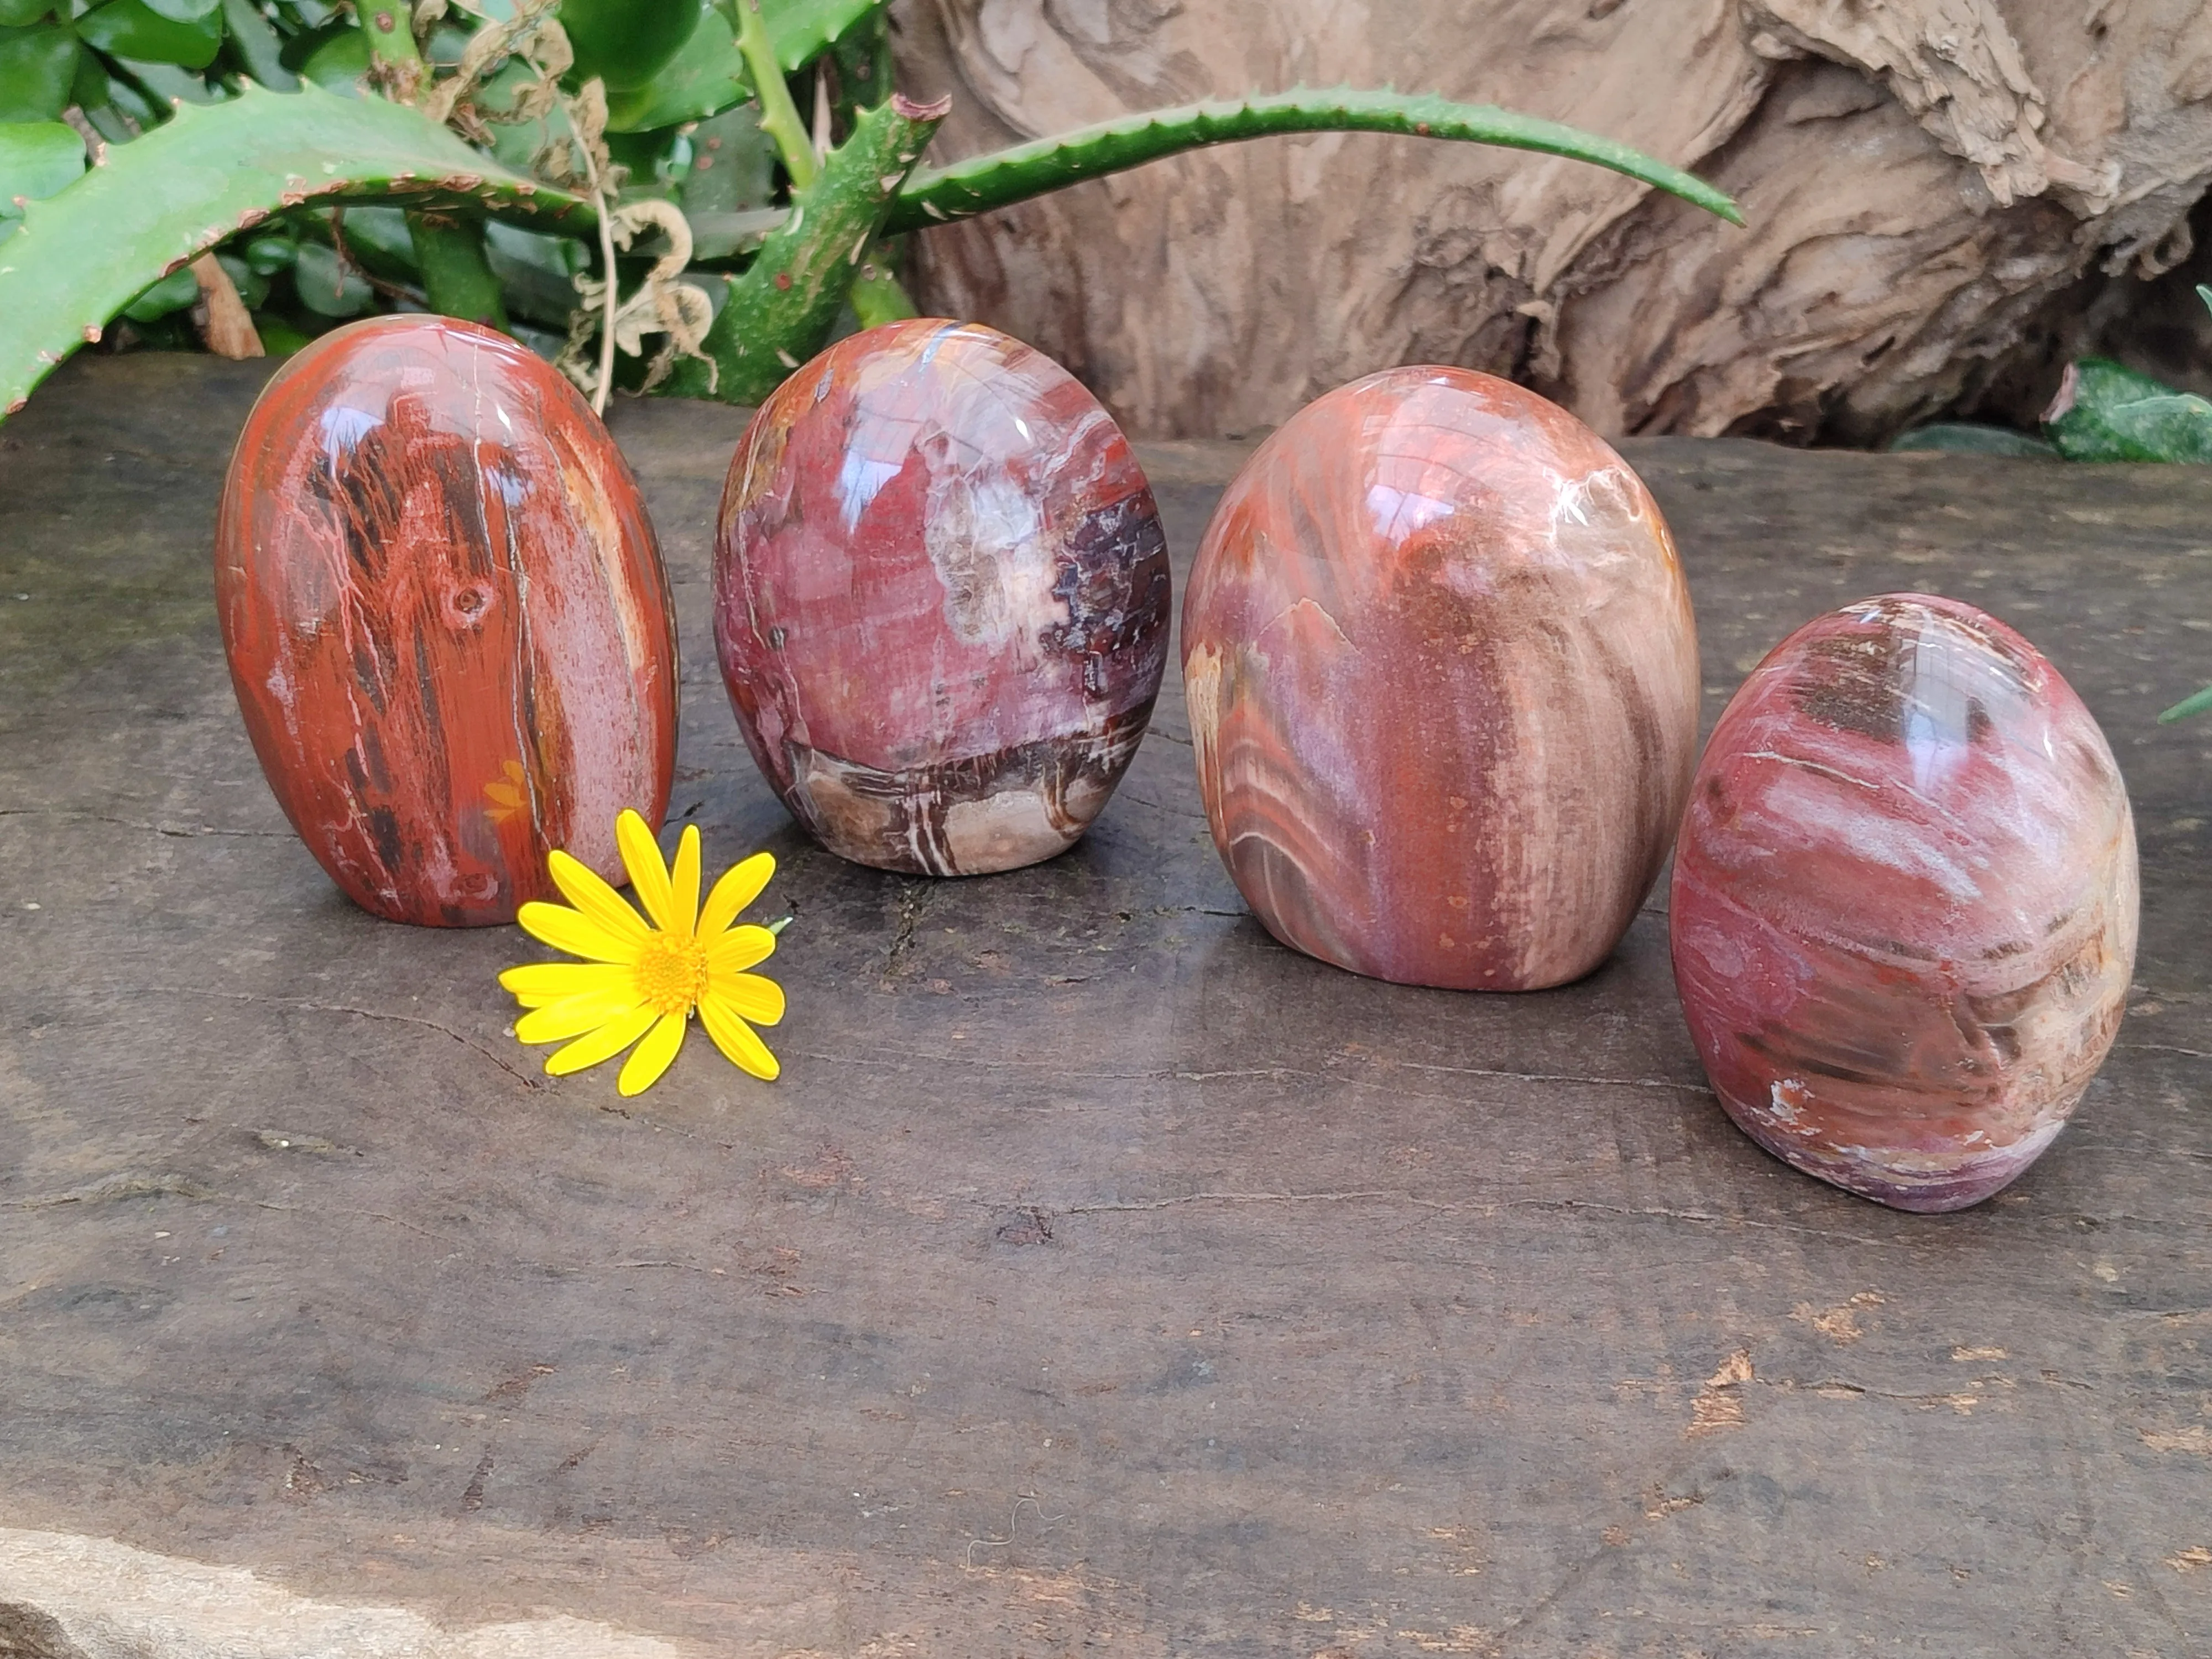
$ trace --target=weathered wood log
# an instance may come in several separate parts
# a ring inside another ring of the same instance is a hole
[[[1500,103],[1607,133],[1699,172],[1738,196],[1751,225],[1740,231],[1619,178],[1562,161],[1355,135],[1255,143],[1195,155],[919,238],[921,286],[930,307],[1000,326],[1068,362],[1138,434],[1230,434],[1272,424],[1334,384],[1401,362],[1440,361],[1514,376],[1561,400],[1602,433],[1757,434],[1798,441],[1872,442],[1949,407],[2027,416],[2057,378],[2052,343],[2128,348],[2130,300],[2193,251],[2188,215],[2212,178],[2212,12],[2185,0],[1560,0],[1465,8],[1425,0],[1367,9],[1316,0],[1137,0],[1081,9],[1036,0],[902,0],[902,76],[918,93],[957,94],[936,160],[1148,106],[1304,81],[1388,84]]]

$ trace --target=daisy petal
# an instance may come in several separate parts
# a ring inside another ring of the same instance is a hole
[[[716,1047],[734,1064],[745,1072],[766,1080],[774,1080],[780,1073],[779,1063],[760,1038],[744,1021],[727,1011],[719,1000],[710,999],[698,1006],[702,1022]]]
[[[628,981],[631,969],[617,963],[544,963],[526,964],[507,969],[499,975],[499,982],[526,1006],[536,1007],[586,992]]]
[[[686,825],[681,835],[672,869],[672,911],[679,925],[671,930],[689,939],[698,912],[701,875],[701,836],[696,825]]]
[[[726,872],[714,884],[698,921],[697,939],[710,943],[728,927],[740,912],[757,898],[774,873],[776,863],[772,854],[763,851],[749,857]]]
[[[635,963],[639,955],[639,944],[618,938],[576,909],[534,900],[520,906],[516,920],[527,933],[552,947],[596,963]]]
[[[775,936],[764,927],[749,925],[731,929],[708,946],[709,973],[736,973],[753,967],[773,953],[775,947]]]
[[[616,937],[642,944],[648,929],[633,908],[598,873],[567,853],[556,849],[548,854],[548,871],[556,884],[578,911]]]
[[[617,819],[617,838],[623,860],[646,913],[658,928],[688,938],[690,918],[684,918],[680,927],[675,915],[669,876],[652,831],[635,810],[624,809]]]
[[[535,1045],[576,1037],[628,1017],[642,1001],[634,986],[626,984],[605,989],[586,991],[538,1008],[517,1021],[514,1036],[523,1043]]]
[[[618,1092],[625,1097],[638,1095],[659,1079],[678,1054],[684,1039],[687,1021],[683,1014],[663,1015],[627,1060],[617,1079]]]
[[[647,1004],[552,1053],[544,1066],[548,1075],[563,1075],[599,1064],[638,1040],[659,1017],[655,1010]]]
[[[705,1000],[720,1000],[728,1011],[754,1024],[772,1025],[781,1023],[787,1008],[785,993],[777,983],[761,975],[745,973],[715,975],[711,972]]]

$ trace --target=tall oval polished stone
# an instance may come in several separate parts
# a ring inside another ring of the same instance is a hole
[[[1566,411],[1509,382],[1462,368],[1407,368],[1373,375],[1324,395],[1271,436],[1229,487],[1205,536],[1184,604],[1182,659],[1202,796],[1215,842],[1248,903],[1278,939],[1333,963],[1386,980],[1455,988],[1519,990],[1557,985],[1587,973],[1613,951],[1662,866],[1693,764],[1699,687],[1692,607],[1667,527],[1642,482],[1613,452]]]
[[[794,374],[766,401],[738,447],[722,498],[715,570],[715,637],[730,698],[758,766],[793,816],[832,852],[866,866],[940,877],[1006,870],[1053,856],[1073,842],[1103,807],[1144,735],[1164,667],[1170,575],[1152,495],[1125,440],[1104,410],[1065,369],[1022,343],[981,325],[915,319],[840,341]]]
[[[338,329],[299,353],[267,386],[247,420],[226,480],[216,536],[216,588],[223,636],[241,713],[272,790],[308,848],[344,892],[392,921],[457,927],[511,921],[523,901],[556,897],[545,872],[547,851],[562,847],[611,879],[623,880],[613,824],[625,806],[659,823],[673,777],[677,675],[672,611],[653,531],[629,469],[582,398],[544,362],[504,335],[441,318],[392,315]]]
[[[1690,1026],[1716,1093],[1736,1123],[1768,1151],[1821,1179],[1903,1210],[1945,1211],[1978,1202],[2016,1177],[2055,1138],[2112,1045],[2130,981],[2138,924],[2138,873],[2131,811],[2114,758],[2095,722],[2058,672],[2019,635],[1970,605],[1908,592],[1873,599],[1814,620],[1776,647],[1737,692],[1707,744],[1680,836],[1669,908],[1675,975]]]

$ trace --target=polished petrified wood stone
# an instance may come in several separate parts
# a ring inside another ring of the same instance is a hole
[[[1765,1148],[1810,1174],[1902,1209],[1939,1211],[1974,1204],[2009,1182],[2052,1141],[2106,1054],[2120,1020],[2137,940],[2138,867],[2130,800],[2100,729],[2057,672],[2014,630],[1963,602],[1894,593],[1812,621],[1771,653],[1733,699],[1709,743],[1681,832],[1670,902],[1674,972],[1692,1030],[1715,1091],[1735,1121]]]
[[[1202,793],[1215,842],[1248,902],[1276,938],[1327,961],[1387,980],[1459,988],[1528,990],[1583,975],[1611,952],[1662,866],[1693,764],[1699,682],[1692,610],[1667,526],[1640,480],[1613,451],[1565,410],[1503,380],[1456,368],[1409,368],[1379,374],[1325,395],[1272,436],[1229,488],[1201,544],[1185,604],[1182,658]]]
[[[1101,810],[1143,736],[1164,672],[1171,579],[1151,490],[1122,434],[1097,401],[1060,367],[1017,341],[982,327],[918,319],[841,341],[795,374],[763,404],[733,458],[721,505],[715,567],[715,636],[730,698],[760,769],[796,818],[834,853],[867,866],[930,875],[975,874],[1034,863],[1070,846]]]
[[[672,780],[677,675],[672,615],[653,534],[629,469],[582,398],[541,359],[501,334],[443,319],[396,315],[337,330],[299,354],[264,390],[245,427],[226,482],[216,541],[218,608],[240,709],[273,792],[311,851],[349,896],[380,916],[426,925],[509,922],[523,901],[552,896],[545,853],[558,846],[618,881],[613,823],[625,806],[659,822]]]

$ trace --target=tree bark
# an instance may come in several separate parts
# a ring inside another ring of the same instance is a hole
[[[1872,443],[1950,409],[2025,417],[2056,381],[2061,349],[2083,345],[2154,357],[2127,327],[2132,299],[2157,312],[2172,356],[2175,304],[2142,289],[2193,252],[2190,212],[2212,182],[2212,12],[2196,0],[1510,0],[1477,7],[1423,0],[903,0],[896,14],[904,85],[956,97],[932,162],[1137,110],[1297,83],[1389,85],[1504,105],[1607,133],[1701,173],[1739,198],[1750,225],[1742,231],[1613,174],[1554,158],[1360,134],[1265,141],[1185,156],[915,239],[925,308],[991,322],[1062,358],[1140,435],[1213,435],[1266,428],[1341,380],[1401,362],[1452,362],[1514,376],[1567,404],[1603,433],[1753,433],[1800,442]]]

